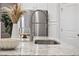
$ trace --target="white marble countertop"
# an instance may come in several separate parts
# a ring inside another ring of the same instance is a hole
[[[16,50],[12,50],[4,51],[0,50],[0,55],[53,55],[51,56],[56,55],[79,55],[79,48],[75,48],[66,44],[62,42],[61,41],[59,45],[44,45],[40,44],[42,45],[38,44],[34,44],[34,40],[33,42],[27,41],[25,42],[20,42],[20,43]],[[41,39],[46,38],[44,39],[48,39],[50,38],[42,37],[35,37],[35,39]],[[55,40],[54,39],[58,41],[60,40],[53,38],[51,38],[51,39]]]

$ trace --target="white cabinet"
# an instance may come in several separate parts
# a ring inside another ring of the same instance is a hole
[[[63,4],[65,5],[61,4],[60,11],[60,39],[64,42],[73,46],[76,47],[76,46],[79,47],[79,37],[77,36],[79,33],[79,4]]]

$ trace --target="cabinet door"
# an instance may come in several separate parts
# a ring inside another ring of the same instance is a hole
[[[79,48],[79,43],[78,45],[79,39],[77,35],[79,34],[79,16],[78,18],[79,14],[79,4],[65,4],[66,5],[62,6],[64,4],[62,4],[60,5],[63,7],[60,8],[60,39],[64,42],[65,42],[74,46],[78,46]]]

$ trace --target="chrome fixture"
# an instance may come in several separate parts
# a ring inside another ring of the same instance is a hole
[[[48,11],[46,10],[37,10],[33,11],[31,16],[31,20],[30,23],[31,21],[30,26],[30,40],[33,41],[33,37],[36,36],[48,36]]]

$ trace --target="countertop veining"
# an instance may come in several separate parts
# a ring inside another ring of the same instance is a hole
[[[36,44],[33,42],[27,41],[23,42],[25,41],[21,42],[20,42],[19,46],[15,49],[17,50],[6,50],[8,51],[4,50],[6,51],[0,50],[0,55],[17,55],[15,56],[20,55],[27,55],[25,56],[30,55],[53,55],[51,56],[55,55],[53,56],[58,55],[79,55],[79,49],[77,48],[75,48],[64,43],[60,42],[62,44],[56,45],[48,45],[50,44],[46,45],[40,44]],[[42,38],[36,38],[39,39],[44,39]],[[49,38],[44,38],[47,39]],[[58,39],[58,41],[59,41],[59,40]]]

